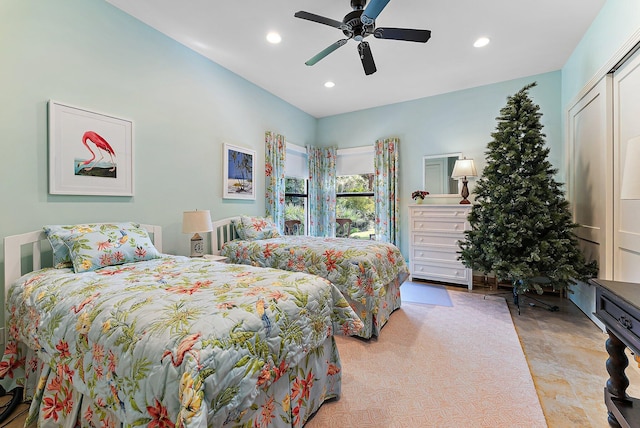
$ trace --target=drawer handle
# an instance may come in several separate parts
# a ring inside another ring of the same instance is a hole
[[[632,327],[632,320],[623,315],[618,319],[618,323],[624,328],[627,329],[631,329]]]
[[[457,230],[459,229],[459,224],[455,224],[454,229]]]

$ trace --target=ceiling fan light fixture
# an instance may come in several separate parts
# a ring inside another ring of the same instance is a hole
[[[336,84],[332,81],[328,81],[324,83],[324,86],[327,88],[333,88],[335,85]]]
[[[269,32],[266,37],[267,41],[272,44],[279,44],[282,40],[282,39],[279,33],[275,32]]]
[[[477,48],[483,47],[488,45],[490,43],[490,39],[487,37],[480,37],[474,42],[473,46]]]

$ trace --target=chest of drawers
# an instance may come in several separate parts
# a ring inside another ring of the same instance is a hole
[[[472,270],[465,267],[458,259],[459,241],[464,239],[464,231],[469,230],[470,226],[467,217],[471,209],[471,205],[442,205],[422,204],[422,205],[409,205],[410,241],[410,256],[409,254],[411,277],[415,278],[467,285],[470,291],[472,287]]]

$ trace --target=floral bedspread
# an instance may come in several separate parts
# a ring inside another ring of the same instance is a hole
[[[39,401],[41,421],[60,426],[72,419],[77,411],[72,388],[91,399],[92,405],[84,408],[82,426],[96,420],[107,426],[110,413],[126,426],[221,426],[252,406],[259,390],[276,381],[287,369],[296,365],[334,333],[353,334],[363,325],[338,290],[326,280],[311,275],[236,265],[229,265],[177,256],[164,256],[159,259],[104,268],[94,272],[76,274],[70,269],[44,269],[25,275],[10,288],[7,307],[10,313],[8,345],[0,366],[0,376],[5,389],[24,381],[25,374],[40,360],[50,373],[49,380],[41,379],[34,401]],[[273,406],[262,409],[256,427],[271,423],[276,416]],[[29,345],[39,360],[27,358],[20,350],[19,341]],[[324,377],[325,373],[310,373],[311,379]]]
[[[402,282],[408,275],[409,271],[404,258],[397,247],[391,244],[375,241],[344,238],[326,238],[303,236],[287,236],[261,240],[233,240],[224,244],[221,254],[229,258],[231,262],[314,274],[329,280],[349,299],[363,304],[367,311],[371,311],[377,308],[379,298],[384,295],[386,285],[400,277]]]

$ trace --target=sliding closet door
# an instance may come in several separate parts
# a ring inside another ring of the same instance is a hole
[[[611,273],[613,248],[611,239],[613,211],[613,200],[611,180],[613,155],[611,133],[611,76],[606,76],[568,111],[567,123],[568,135],[568,196],[573,214],[574,221],[580,225],[575,232],[578,237],[581,248],[589,260],[597,260],[600,267],[599,277],[610,279]],[[595,311],[595,287],[587,283],[580,283],[572,287],[573,292],[568,297],[588,316],[599,324],[593,315]]]
[[[640,53],[636,52],[633,56],[622,65],[613,75],[613,96],[614,150],[614,275],[615,280],[640,283],[640,200],[620,200],[620,190],[627,143],[629,139],[640,135]]]

